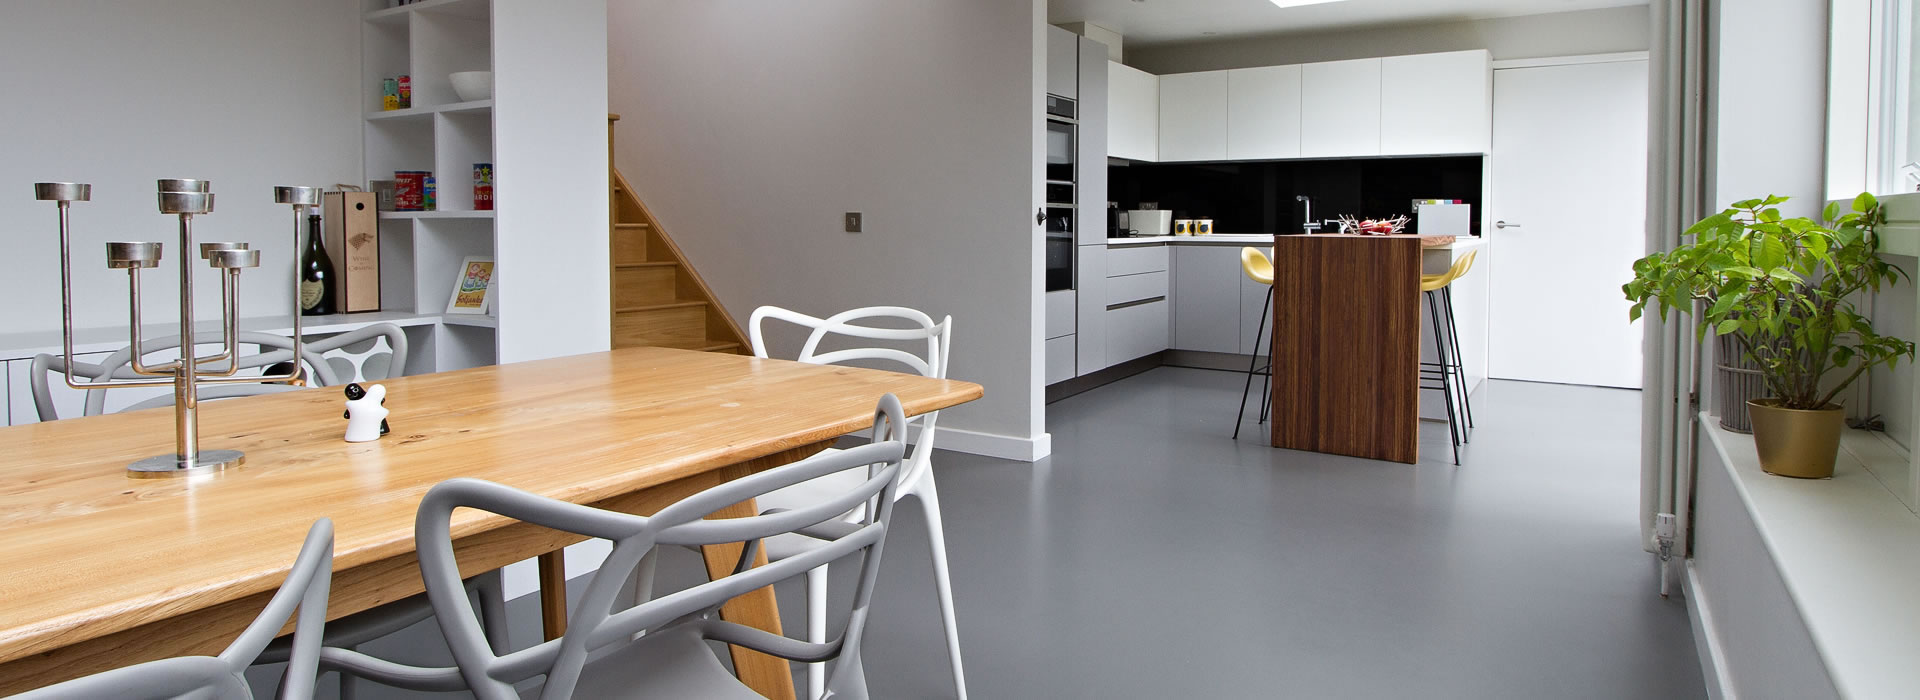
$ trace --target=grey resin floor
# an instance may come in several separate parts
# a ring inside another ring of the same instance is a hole
[[[1458,468],[1447,463],[1445,424],[1427,424],[1422,464],[1412,466],[1271,449],[1253,428],[1229,440],[1243,374],[1162,367],[1048,406],[1054,456],[1033,465],[945,452],[936,455],[970,694],[973,698],[1702,698],[1704,690],[1682,601],[1659,599],[1653,562],[1636,541],[1638,394],[1626,391],[1508,382],[1489,382],[1474,398],[1479,427]],[[919,519],[904,509],[888,546],[869,639],[867,667],[875,698],[945,698],[951,695]],[[790,629],[800,629],[798,587],[781,593]]]
[[[1683,603],[1658,598],[1654,563],[1636,542],[1638,395],[1631,391],[1493,381],[1474,396],[1479,426],[1459,468],[1448,463],[1445,424],[1426,424],[1422,464],[1412,466],[1271,449],[1253,423],[1237,442],[1229,439],[1243,374],[1162,367],[1048,406],[1054,455],[1034,465],[942,451],[935,458],[972,699],[1155,698],[1665,699],[1705,697]],[[952,698],[922,523],[911,502],[897,513],[876,595],[865,660],[874,699]],[[449,657],[431,620],[362,648],[402,662],[445,664]],[[704,580],[696,554],[669,548],[663,556],[660,591]],[[534,595],[513,601],[515,641],[528,643],[539,634]],[[787,630],[804,630],[798,580],[778,589]],[[843,620],[855,566],[835,567],[832,606]],[[362,685],[359,700],[420,696]],[[248,675],[268,694],[279,668],[266,667]],[[332,677],[322,683],[323,697],[335,697]]]

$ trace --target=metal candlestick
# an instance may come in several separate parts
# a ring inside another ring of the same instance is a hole
[[[109,242],[106,247],[108,268],[126,270],[129,276],[131,372],[149,377],[80,382],[74,376],[70,214],[71,203],[90,201],[91,185],[75,183],[35,183],[36,200],[55,202],[59,216],[65,383],[72,388],[92,390],[173,384],[174,392],[176,452],[142,459],[128,466],[129,477],[143,478],[207,474],[244,463],[244,453],[234,450],[201,450],[198,438],[198,386],[205,384],[294,382],[301,377],[304,363],[300,308],[298,251],[304,250],[303,226],[310,211],[321,202],[318,187],[275,187],[275,203],[291,205],[294,213],[293,298],[293,368],[285,373],[260,376],[238,376],[237,287],[241,271],[259,266],[260,253],[244,243],[202,243],[198,255],[221,274],[221,352],[205,357],[196,355],[193,290],[193,217],[213,212],[214,196],[207,180],[171,179],[157,181],[159,212],[178,216],[180,284],[179,305],[180,360],[145,365],[142,338],[140,270],[158,267],[164,254],[159,242]]]

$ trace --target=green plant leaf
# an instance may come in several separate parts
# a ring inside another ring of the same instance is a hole
[[[1822,220],[1831,222],[1835,220],[1839,213],[1839,203],[1837,200],[1828,203],[1823,210],[1822,215]]]
[[[1853,208],[1855,212],[1865,213],[1873,209],[1877,202],[1874,196],[1867,192],[1862,192],[1853,200]]]
[[[1715,331],[1716,335],[1724,335],[1738,330],[1740,324],[1737,319],[1729,319],[1719,322],[1715,327]]]

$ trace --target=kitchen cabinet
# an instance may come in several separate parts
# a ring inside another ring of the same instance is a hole
[[[1232,160],[1257,160],[1295,158],[1301,155],[1302,81],[1303,65],[1289,65],[1228,70],[1227,82],[1226,157]]]
[[[1107,276],[1111,278],[1168,270],[1170,254],[1166,245],[1152,245],[1131,247],[1113,247],[1108,249]],[[1109,303],[1114,303],[1113,299],[1109,298]]]
[[[1182,161],[1213,161],[1227,159],[1227,129],[1228,71],[1202,72],[1165,75],[1160,77],[1160,101],[1159,160],[1163,162]]]
[[[1075,290],[1052,291],[1045,294],[1045,337],[1050,339],[1073,334],[1075,329],[1076,297]]]
[[[1078,100],[1078,76],[1079,36],[1059,27],[1047,26],[1047,81],[1047,93]]]
[[[1454,52],[1382,58],[1379,83],[1385,100],[1380,112],[1380,152],[1385,155],[1424,154],[1486,153],[1491,139],[1491,54],[1485,50]]]
[[[1172,312],[1172,349],[1227,353],[1239,352],[1242,318],[1240,248],[1231,246],[1182,245],[1173,247]]]
[[[1108,367],[1106,356],[1106,303],[1107,245],[1103,244],[1077,246],[1076,271],[1076,329],[1075,376],[1082,376]]]
[[[1306,64],[1302,68],[1301,156],[1307,158],[1370,156],[1381,154],[1381,122],[1382,58]],[[1421,108],[1418,116],[1423,116],[1430,110]]]
[[[1108,310],[1109,326],[1108,358],[1117,364],[1163,351],[1168,348],[1169,304],[1163,296],[1155,299],[1137,302],[1112,308]]]
[[[1076,374],[1075,352],[1076,338],[1072,335],[1045,340],[1045,365],[1044,382],[1049,385],[1074,378]]]
[[[1108,61],[1108,156],[1149,162],[1159,160],[1160,98],[1159,77],[1117,62]]]

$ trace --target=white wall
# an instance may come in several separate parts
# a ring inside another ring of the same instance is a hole
[[[495,162],[500,165],[496,185],[505,195],[497,210],[496,228],[508,234],[496,237],[495,250],[504,282],[495,301],[501,319],[498,342],[499,362],[515,362],[605,350],[610,347],[609,188],[599,185],[607,167],[607,34],[602,30],[607,13],[606,0],[495,0],[493,41],[495,80]]]
[[[178,276],[176,219],[157,213],[154,181],[163,178],[210,179],[217,196],[214,214],[196,218],[196,241],[248,241],[263,252],[263,271],[242,274],[242,316],[271,316],[290,304],[291,210],[271,201],[275,185],[329,186],[361,180],[358,3],[333,0],[172,0],[163,3],[77,0],[64,2],[8,2],[0,25],[0,171],[0,240],[4,240],[7,274],[0,277],[0,332],[47,331],[59,327],[59,271],[54,206],[31,199],[31,182],[76,181],[94,183],[93,202],[75,205],[76,323],[82,327],[118,327],[126,322],[126,274],[104,269],[103,243],[110,240],[162,241],[167,259],[160,268],[144,274],[151,322],[170,318]],[[216,278],[197,260],[202,318],[218,313]]]
[[[985,384],[986,398],[944,413],[942,431],[970,431],[1027,440],[1041,436],[1038,294],[1039,240],[1034,223],[1040,86],[1034,82],[1039,8],[1034,0],[822,0],[805,3],[771,3],[746,0],[614,0],[609,3],[610,99],[618,121],[616,164],[733,316],[743,323],[756,305],[776,304],[819,315],[864,305],[897,304],[956,319],[951,376]],[[843,233],[841,214],[864,212],[865,233]]]
[[[1534,58],[1647,50],[1650,26],[1646,5],[1485,20],[1382,27],[1228,40],[1126,47],[1125,63],[1152,73],[1160,74],[1478,49],[1490,49],[1494,59]]]

